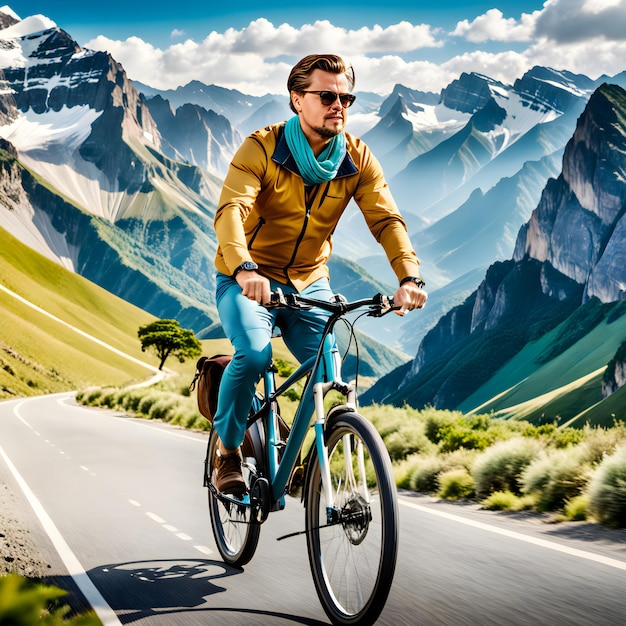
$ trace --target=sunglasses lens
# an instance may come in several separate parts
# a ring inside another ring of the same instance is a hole
[[[351,106],[354,101],[356,97],[351,94],[337,94],[331,91],[321,91],[319,95],[320,95],[321,103],[325,106],[331,106],[336,100],[338,96],[341,103],[344,108]]]
[[[340,95],[340,100],[343,107],[347,108],[351,106],[355,100],[356,98],[354,95],[350,94],[344,94]]]

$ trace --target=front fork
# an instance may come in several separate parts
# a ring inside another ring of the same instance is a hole
[[[327,523],[332,524],[340,521],[340,512],[339,505],[335,500],[335,496],[331,478],[328,450],[325,440],[325,420],[324,399],[327,393],[333,389],[341,391],[346,397],[346,406],[355,410],[356,398],[356,392],[353,386],[339,381],[325,382],[321,382],[314,384],[313,391],[316,418],[314,425],[316,449],[319,462],[322,484],[327,516]],[[353,486],[357,483],[353,472],[349,441],[344,441],[345,480]],[[362,446],[359,441],[359,449],[357,450],[359,469],[363,476],[365,471],[364,466]]]

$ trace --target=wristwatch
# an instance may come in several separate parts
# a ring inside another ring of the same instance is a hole
[[[418,288],[423,289],[426,285],[425,281],[422,278],[418,277],[411,276],[407,276],[400,281],[400,286],[408,282],[412,282],[416,284]]]
[[[246,270],[244,271],[253,271],[258,269],[258,265],[252,261],[245,261],[239,265],[235,270],[232,275],[233,279],[240,271]]]

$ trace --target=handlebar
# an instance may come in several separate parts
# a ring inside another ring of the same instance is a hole
[[[380,317],[401,307],[394,306],[394,296],[386,296],[379,293],[372,297],[349,302],[344,296],[337,294],[330,300],[321,300],[307,297],[297,293],[285,294],[279,289],[271,293],[270,303],[265,304],[266,308],[288,308],[298,310],[309,309],[315,307],[323,309],[337,315],[342,315],[361,308],[370,307],[367,316]]]

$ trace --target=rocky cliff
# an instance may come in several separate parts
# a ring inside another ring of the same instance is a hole
[[[527,256],[549,264],[563,274],[585,287],[584,298],[597,297],[604,303],[622,299],[626,296],[625,272],[626,264],[626,221],[623,216],[626,208],[626,94],[622,88],[615,85],[603,85],[592,95],[584,115],[579,120],[576,132],[565,149],[562,174],[547,187],[540,203],[528,223],[519,233],[514,256],[518,261]]]
[[[212,111],[195,104],[188,103],[179,107],[174,111],[168,101],[158,95],[148,99],[147,103],[151,114],[157,124],[163,140],[162,151],[172,158],[188,162],[223,177],[234,154],[243,139],[240,133],[233,128],[227,118]]]
[[[620,346],[613,359],[609,363],[603,375],[602,388],[602,395],[606,398],[615,392],[626,384],[626,342]]]

